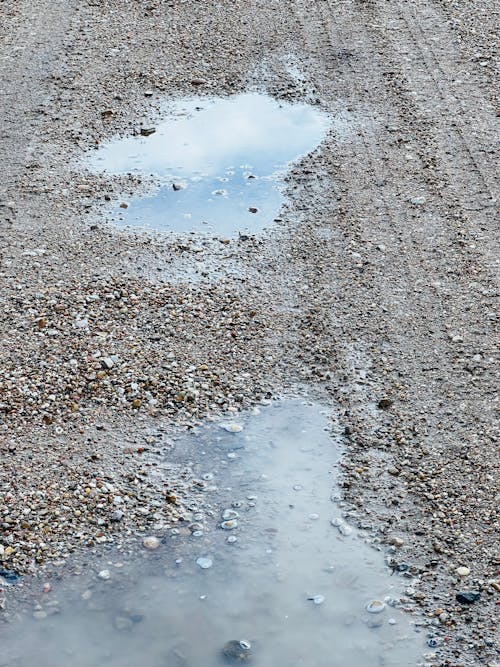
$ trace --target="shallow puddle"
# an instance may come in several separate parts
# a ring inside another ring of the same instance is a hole
[[[337,667],[414,666],[424,641],[411,624],[412,616],[404,613],[398,600],[405,581],[385,570],[381,553],[364,543],[364,539],[347,525],[335,526],[331,521],[342,517],[336,499],[336,465],[341,453],[339,443],[331,435],[331,424],[320,407],[297,399],[276,403],[237,423],[214,424],[177,443],[179,451],[188,451],[201,461],[198,474],[220,502],[216,513],[192,514],[188,519],[201,525],[169,530],[158,548],[135,562],[125,562],[118,553],[95,565],[89,581],[83,575],[68,582],[55,583],[38,608],[39,618],[12,624],[3,634],[1,665],[21,667],[95,667],[103,665],[114,667],[216,667],[225,664],[253,663],[256,667]],[[379,613],[367,613],[366,604],[374,600],[381,601]],[[243,659],[223,657],[224,646],[227,652],[235,652]],[[98,579],[98,571],[109,574],[107,580]]]
[[[121,224],[178,232],[203,231],[231,235],[238,231],[257,231],[273,222],[283,201],[283,177],[290,163],[313,150],[321,143],[331,122],[328,115],[309,105],[280,102],[263,94],[251,93],[222,99],[186,98],[175,103],[168,119],[157,125],[149,136],[137,136],[116,140],[100,147],[89,163],[90,168],[114,175],[133,173],[157,177],[161,185],[154,194],[122,202],[127,208],[116,208],[113,220]]]

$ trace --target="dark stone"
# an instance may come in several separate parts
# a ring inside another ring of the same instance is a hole
[[[4,579],[5,582],[9,584],[13,584],[15,583],[20,579],[21,575],[20,575],[14,571],[2,568],[0,568],[0,577]]]
[[[226,643],[222,651],[224,657],[227,662],[235,664],[248,661],[252,657],[252,652],[249,643],[243,640],[233,640]]]
[[[392,400],[387,398],[384,398],[379,400],[378,404],[378,408],[380,409],[384,409],[385,410],[389,408],[393,405],[393,401]]]
[[[154,128],[146,128],[142,127],[141,129],[140,127],[140,132],[141,136],[149,136],[156,132],[156,129]]]
[[[460,604],[469,605],[473,604],[478,601],[479,601],[481,597],[481,593],[478,591],[467,591],[463,592],[456,593],[456,599]]]

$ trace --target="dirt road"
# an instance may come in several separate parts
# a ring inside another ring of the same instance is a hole
[[[446,643],[429,662],[434,665],[495,665],[495,598],[499,589],[494,496],[498,489],[495,341],[498,285],[497,178],[496,22],[495,3],[421,0],[196,1],[190,0],[0,0],[0,158],[1,310],[0,370],[1,436],[0,507],[4,520],[0,541],[5,565],[32,572],[84,545],[113,540],[120,531],[144,529],[155,521],[146,510],[159,491],[146,472],[154,467],[155,425],[187,427],[206,415],[243,408],[268,395],[275,396],[303,387],[339,405],[346,429],[345,498],[352,502],[351,520],[379,531],[382,542],[403,542],[396,556],[420,571],[420,588],[410,594],[429,620],[446,628]],[[81,158],[108,137],[129,133],[154,120],[167,96],[185,94],[227,95],[252,88],[292,101],[307,98],[340,120],[319,149],[295,166],[287,182],[288,204],[274,230],[251,239],[210,239],[202,251],[213,276],[188,284],[182,273],[195,262],[194,244],[166,237],[119,231],[103,222],[110,203],[143,187],[133,179],[108,179],[82,171]],[[98,523],[100,494],[128,493],[135,501],[120,524]],[[169,484],[179,500],[164,507],[165,520],[175,521],[197,484],[173,465]],[[461,590],[481,590],[481,600],[465,609],[454,598]],[[122,361],[111,369],[103,368],[102,359],[112,353]],[[455,572],[458,565],[471,569],[464,581]]]

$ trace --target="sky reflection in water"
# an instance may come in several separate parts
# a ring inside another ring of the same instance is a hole
[[[156,127],[156,132],[149,137],[137,136],[116,140],[101,147],[91,162],[92,168],[115,175],[134,173],[158,177],[162,185],[153,195],[131,199],[128,209],[118,209],[114,217],[121,224],[181,232],[194,230],[233,234],[238,231],[256,231],[272,223],[283,201],[282,180],[289,164],[316,148],[322,141],[330,124],[328,115],[308,105],[283,103],[265,95],[252,93],[222,99],[188,98],[175,103],[170,118]],[[183,188],[174,190],[174,184]]]

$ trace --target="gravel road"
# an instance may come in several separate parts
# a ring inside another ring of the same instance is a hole
[[[343,489],[353,523],[379,531],[382,542],[398,544],[397,556],[420,571],[420,587],[410,593],[427,622],[444,627],[446,640],[429,665],[495,666],[495,606],[500,588],[495,496],[498,492],[498,423],[495,418],[498,261],[496,148],[498,139],[497,4],[491,0],[219,0],[0,0],[0,297],[1,301],[0,372],[0,555],[4,567],[35,574],[75,553],[178,521],[196,500],[200,483],[188,469],[172,461],[158,483],[158,452],[167,452],[170,434],[188,429],[205,417],[244,409],[263,399],[307,390],[339,407],[346,431]],[[210,237],[200,250],[207,270],[194,281],[184,278],[200,258],[199,240],[118,230],[104,220],[110,204],[148,187],[134,178],[112,178],[82,170],[82,159],[104,140],[154,124],[170,95],[226,95],[249,90],[266,92],[286,101],[310,100],[339,120],[319,149],[294,166],[287,179],[287,203],[277,224],[262,235],[241,239]],[[456,602],[457,591],[481,590],[481,601],[466,607]],[[117,520],[115,497],[128,497],[127,512]],[[464,578],[455,573],[460,566],[471,570]]]

